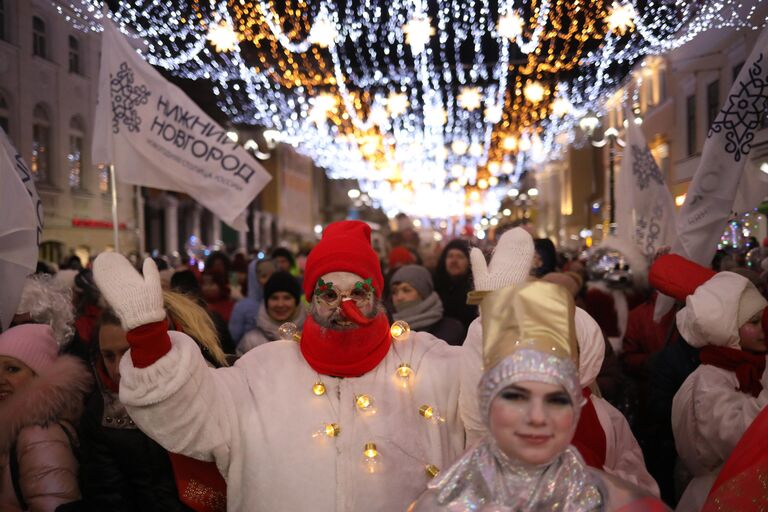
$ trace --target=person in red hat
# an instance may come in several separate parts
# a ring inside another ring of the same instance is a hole
[[[408,332],[407,325],[389,325],[380,300],[383,283],[379,260],[370,243],[370,226],[358,220],[331,223],[308,257],[303,285],[311,309],[300,333],[282,329],[287,339],[264,344],[246,353],[232,368],[208,369],[194,341],[181,332],[168,332],[158,273],[153,261],[147,258],[141,277],[121,255],[104,252],[93,264],[97,284],[125,327],[131,355],[121,360],[120,400],[138,426],[169,451],[215,462],[228,484],[228,510],[317,510],[321,511],[404,510],[421,492],[433,476],[456,460],[465,449],[465,410],[476,409],[476,372],[467,369],[481,366],[479,357],[461,347],[453,347],[424,332]]]
[[[699,349],[700,366],[691,373],[674,396],[671,421],[677,451],[683,463],[693,476],[678,504],[677,511],[700,511],[720,469],[748,427],[768,402],[768,375],[765,371],[767,348],[762,324],[768,303],[747,278],[729,271],[716,273],[676,255],[666,255],[655,261],[652,271],[653,282],[661,291],[685,302],[685,307],[676,314],[676,323],[681,335],[688,344]]]

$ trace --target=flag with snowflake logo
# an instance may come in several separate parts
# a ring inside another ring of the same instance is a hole
[[[94,126],[93,159],[94,163],[110,163],[115,165],[117,180],[127,183],[186,193],[236,229],[245,230],[244,210],[271,179],[266,170],[242,147],[228,137],[227,130],[217,123],[178,88],[169,82],[139,55],[109,19],[104,17],[98,99]]]
[[[756,133],[761,126],[768,102],[768,29],[763,29],[751,53],[738,74],[721,109],[709,129],[698,167],[693,177],[677,220],[678,238],[671,251],[708,267],[716,251],[718,242],[731,214]],[[659,318],[672,306],[672,300],[666,297],[657,301],[655,318]]]
[[[616,205],[617,209],[617,236],[625,240],[631,240],[646,257],[651,258],[660,247],[672,244],[675,238],[675,211],[672,197],[663,176],[646,143],[643,133],[630,112],[627,118],[626,141],[622,159],[621,169],[617,181]]]
[[[752,142],[766,112],[766,102],[768,98],[768,30],[763,29],[750,55],[733,84],[724,105],[710,127],[703,149],[699,166],[694,175],[677,222],[678,239],[672,251],[708,267],[716,251],[719,239],[731,213],[743,172],[748,161]]]

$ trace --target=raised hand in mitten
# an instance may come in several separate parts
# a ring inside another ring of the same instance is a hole
[[[501,235],[490,262],[487,266],[485,258],[480,249],[474,247],[470,254],[475,289],[479,291],[492,291],[523,282],[527,279],[530,273],[534,251],[533,241],[529,233],[521,228],[515,228]]]
[[[145,259],[143,267],[143,276],[136,271],[128,260],[118,253],[106,252],[98,256],[95,261],[93,267],[94,278],[99,289],[122,323],[124,328],[128,330],[165,319],[166,315],[163,305],[163,296],[160,277],[155,262],[150,258]]]

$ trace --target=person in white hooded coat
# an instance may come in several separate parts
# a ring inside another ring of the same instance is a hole
[[[603,470],[626,481],[636,485],[656,497],[660,496],[658,484],[647,470],[641,449],[624,415],[606,400],[593,393],[589,396],[605,436],[605,457]],[[596,387],[596,380],[603,362],[605,350],[605,342],[599,325],[588,313],[580,308],[576,308],[575,317],[576,335],[579,348],[579,377],[582,388]]]
[[[378,259],[370,246],[370,226],[357,220],[330,224],[307,261],[304,289],[314,308],[305,323],[300,344],[286,340],[264,344],[246,353],[232,369],[208,369],[194,342],[181,332],[166,332],[157,270],[151,259],[145,260],[142,278],[121,255],[102,253],[93,265],[97,283],[127,330],[131,356],[122,358],[120,398],[138,426],[169,451],[215,462],[228,484],[228,511],[274,510],[303,511],[404,510],[425,487],[430,478],[457,459],[465,448],[464,409],[475,408],[477,380],[467,380],[466,359],[475,355],[459,347],[452,347],[426,333],[416,332],[393,342],[384,312],[376,307],[383,283]]]
[[[720,469],[748,427],[768,402],[768,373],[756,370],[761,366],[765,367],[765,338],[761,324],[762,315],[768,303],[749,280],[733,272],[722,272],[715,275],[686,298],[686,306],[677,313],[676,321],[679,331],[688,344],[701,349],[700,353],[701,365],[687,378],[674,397],[672,407],[672,426],[678,454],[693,477],[682,496],[676,510],[683,512],[700,510]],[[752,375],[751,381],[740,379],[737,374]]]

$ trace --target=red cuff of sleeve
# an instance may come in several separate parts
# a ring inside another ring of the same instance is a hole
[[[147,324],[128,331],[127,336],[127,340],[131,348],[131,357],[134,367],[139,368],[145,368],[151,365],[171,350],[172,345],[168,333],[168,324],[166,319],[158,322]]]

